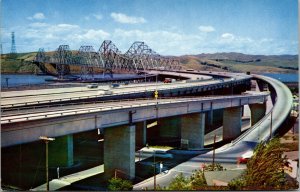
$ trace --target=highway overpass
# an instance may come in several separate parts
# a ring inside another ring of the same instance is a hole
[[[134,163],[135,149],[136,131],[142,132],[137,140],[141,140],[145,145],[146,123],[144,123],[148,120],[158,119],[159,124],[168,124],[172,122],[167,117],[175,116],[180,119],[181,139],[188,141],[189,148],[200,148],[204,146],[205,112],[220,109],[224,109],[223,133],[223,138],[232,139],[238,136],[241,132],[242,105],[247,105],[258,104],[264,105],[269,94],[265,93],[256,94],[250,93],[244,95],[240,95],[193,98],[181,98],[161,99],[157,100],[151,99],[131,100],[107,102],[69,106],[61,106],[37,109],[28,109],[24,111],[9,111],[2,114],[1,123],[2,127],[1,132],[1,145],[4,147],[38,140],[40,135],[46,135],[50,137],[61,137],[66,141],[65,148],[72,149],[72,134],[95,129],[103,129],[105,138],[104,147],[104,157],[105,173],[109,179],[112,175],[114,170],[119,169],[125,172],[133,178],[135,174],[135,167]],[[171,133],[172,129],[162,130],[160,134]],[[258,112],[253,111],[254,115]],[[71,155],[68,159],[72,159]]]
[[[204,112],[220,109],[224,109],[223,115],[224,119],[223,125],[225,138],[233,139],[240,134],[241,120],[241,106],[250,105],[252,115],[251,116],[253,128],[235,141],[227,150],[247,139],[253,140],[257,124],[264,125],[261,129],[261,139],[265,139],[265,133],[269,124],[262,122],[267,122],[267,117],[260,120],[265,114],[265,104],[267,93],[242,95],[236,95],[202,98],[176,98],[155,100],[148,99],[120,101],[122,98],[134,95],[138,97],[147,94],[152,95],[154,90],[158,89],[160,96],[177,96],[220,89],[231,90],[226,94],[233,94],[232,87],[236,85],[249,86],[252,76],[241,74],[216,73],[202,72],[198,75],[207,75],[222,76],[224,79],[199,80],[199,79],[171,84],[147,84],[147,89],[142,85],[132,85],[127,88],[122,87],[114,90],[113,95],[106,96],[98,92],[102,90],[71,90],[69,95],[63,91],[55,91],[51,93],[39,92],[33,94],[26,92],[13,92],[3,95],[1,124],[2,128],[2,147],[37,140],[39,136],[44,135],[55,137],[66,135],[67,145],[72,145],[70,134],[95,129],[103,129],[105,136],[104,148],[115,151],[127,163],[121,163],[115,159],[113,154],[106,153],[105,158],[107,174],[111,176],[112,170],[117,168],[126,171],[130,177],[134,177],[134,163],[133,159],[135,148],[135,131],[143,131],[141,140],[145,139],[145,121],[152,119],[161,119],[168,125],[168,117],[175,116],[181,119],[181,134],[184,140],[188,140],[191,147],[204,146],[201,139],[191,136],[196,134],[203,138],[204,120]],[[284,114],[273,113],[273,130],[275,131],[286,117],[289,110],[289,105],[278,104],[278,99],[282,100],[284,96],[291,97],[284,86],[272,79],[259,76],[254,76],[273,87],[277,95],[277,99],[274,109],[282,110]],[[109,99],[120,99],[112,102],[100,102],[93,104],[60,105],[61,100],[81,102],[84,97],[93,97],[102,100],[105,96]],[[41,103],[46,103],[41,109],[35,106]],[[177,71],[172,75],[183,75]],[[198,72],[184,72],[189,73],[198,74]],[[283,89],[285,95],[280,94]]]

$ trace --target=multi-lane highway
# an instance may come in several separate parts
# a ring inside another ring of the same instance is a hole
[[[60,88],[54,89],[46,89],[36,90],[1,92],[1,106],[2,108],[14,106],[22,106],[34,104],[49,103],[82,99],[93,98],[98,98],[100,99],[105,97],[118,96],[131,94],[144,93],[154,92],[155,90],[162,91],[198,87],[222,86],[228,84],[241,81],[249,78],[249,76],[243,75],[244,76],[238,75],[221,79],[214,79],[210,78],[206,75],[197,74],[199,75],[174,72],[173,73],[174,76],[181,76],[185,75],[187,78],[190,74],[190,78],[195,80],[180,81],[173,83],[143,83],[128,85],[122,85],[116,88],[112,88],[108,85],[103,85],[92,89],[85,87]],[[108,89],[112,92],[107,92]]]

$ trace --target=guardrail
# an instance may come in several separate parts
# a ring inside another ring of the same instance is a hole
[[[153,100],[153,98],[136,98],[134,99],[120,99],[116,100],[116,99],[100,101],[82,101],[71,103],[62,103],[47,105],[38,105],[32,106],[30,105],[26,106],[22,106],[15,108],[2,108],[1,111],[2,113],[8,111],[17,111],[34,109],[45,108],[60,107],[69,106],[80,105],[91,104],[95,104],[113,102],[120,102],[129,101],[148,100]],[[159,97],[159,99],[157,100],[164,99],[183,99],[198,98],[199,100],[199,96],[181,96],[179,97]],[[221,96],[210,95],[207,95],[205,96],[201,96],[201,98],[217,98]],[[237,97],[242,96],[240,95],[225,95],[221,97],[224,98],[229,98],[234,96]],[[266,95],[268,94],[266,93],[262,93]],[[248,94],[244,95],[247,96]],[[252,92],[251,95],[253,95]]]
[[[124,109],[130,108],[147,106],[156,105],[160,105],[174,103],[196,102],[208,100],[212,100],[211,99],[205,98],[193,98],[187,99],[182,98],[174,100],[173,98],[172,101],[150,100],[152,101],[148,103],[125,105],[124,104],[117,106],[112,106],[94,107],[87,109],[88,108],[83,108],[79,109],[77,108],[64,112],[58,112],[57,110],[53,111],[39,112],[40,113],[51,113],[49,114],[43,114],[33,115],[26,117],[13,117],[9,119],[5,120],[1,119],[1,124],[14,122],[17,120],[25,120],[25,121],[44,118],[54,117],[68,115],[72,115],[88,113],[95,112],[111,110]],[[241,99],[244,98],[248,98],[248,103],[250,98],[262,98],[263,103],[266,99],[267,95],[263,95],[258,95],[236,96],[229,96],[221,98],[214,98],[214,100],[225,100],[240,99],[240,105],[241,103]],[[141,99],[137,100],[133,99],[134,100],[125,100],[128,101],[140,101]],[[121,103],[121,101],[118,101],[113,103]],[[147,102],[150,99],[146,99]],[[166,100],[168,99],[164,99],[162,100]],[[107,102],[104,103],[108,104]],[[64,111],[66,110],[65,108]]]

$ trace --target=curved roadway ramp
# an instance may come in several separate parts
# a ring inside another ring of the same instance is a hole
[[[272,110],[262,119],[243,134],[239,137],[230,143],[222,147],[215,150],[215,161],[218,162],[223,163],[227,170],[232,169],[240,169],[228,166],[228,163],[236,163],[238,157],[241,157],[241,155],[249,151],[253,151],[256,146],[259,142],[266,142],[270,137],[270,128],[272,125],[272,132],[273,134],[279,129],[281,124],[288,118],[292,109],[293,99],[292,94],[286,85],[281,82],[271,78],[259,75],[252,75],[256,78],[264,81],[274,88],[277,96],[276,102]],[[181,172],[185,175],[191,175],[193,170],[201,168],[202,163],[207,162],[212,162],[213,151],[195,157],[183,163],[178,165],[170,170],[165,174],[161,174],[157,175],[156,179],[156,183],[161,186],[165,186],[169,184],[172,179]],[[135,185],[133,190],[140,190],[145,188],[152,189],[153,187],[153,177]],[[242,164],[240,168],[246,168]]]

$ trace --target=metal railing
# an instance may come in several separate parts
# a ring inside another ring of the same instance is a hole
[[[101,96],[102,97],[106,97],[119,96],[124,95],[142,93],[153,92],[157,89],[155,88],[151,88],[153,89],[144,90],[132,91],[117,93],[113,93],[109,95],[101,94],[100,94],[85,96],[71,97],[67,98],[53,99],[37,101],[27,102],[23,102],[11,104],[1,105],[1,108],[6,108],[11,107],[31,105],[38,104],[49,103],[58,102],[75,100],[86,99],[96,98]],[[219,83],[221,82],[209,85],[198,85],[196,86],[197,89],[202,88],[208,90],[208,88],[212,87],[213,89],[218,88],[219,88],[218,85],[223,85],[223,87],[233,82],[225,82]],[[190,85],[172,87],[168,88],[159,88],[156,90],[161,91],[168,91],[176,89],[182,89],[196,87],[191,85],[189,84],[195,84],[200,83],[198,82],[196,83],[190,83],[188,84]]]

